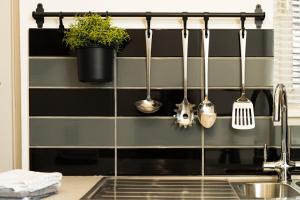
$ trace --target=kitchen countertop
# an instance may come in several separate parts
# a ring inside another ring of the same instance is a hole
[[[78,200],[92,188],[98,181],[102,179],[102,176],[63,176],[62,183],[58,193],[47,198],[44,199],[46,200]]]

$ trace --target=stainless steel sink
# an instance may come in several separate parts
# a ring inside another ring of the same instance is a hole
[[[240,199],[291,199],[295,198],[300,195],[300,193],[298,192],[292,187],[288,185],[279,183],[233,183],[231,184],[236,192]]]
[[[182,179],[163,179],[145,178],[141,179],[123,178],[114,178],[106,178],[102,180],[83,197],[82,200],[94,200],[98,199],[105,200],[171,200],[187,200],[191,199],[195,200],[197,199],[201,200],[208,199],[215,199],[237,200],[239,199],[236,194],[233,190],[228,181],[224,180],[204,180],[198,179],[194,180]]]
[[[225,199],[227,200],[250,199],[281,199],[279,200],[288,199],[300,199],[300,188],[297,184],[300,180],[295,180],[288,184],[277,183],[277,177],[248,176],[214,177],[186,177],[107,177],[99,181],[81,200],[172,200],[187,200],[191,199],[208,200],[212,199],[217,200]]]

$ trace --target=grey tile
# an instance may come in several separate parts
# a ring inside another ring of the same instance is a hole
[[[182,58],[153,58],[151,68],[151,87],[182,87],[183,79]],[[145,87],[145,77],[146,79],[145,70],[145,58],[117,58],[118,80],[118,87]],[[201,59],[200,58],[196,59],[188,59],[188,86],[199,87],[200,85],[200,73]]]
[[[272,145],[272,146],[276,145],[280,145],[280,135],[278,131],[275,131],[271,118],[256,118],[256,128],[249,130],[236,130],[231,127],[231,118],[217,118],[215,125],[209,129],[205,129],[204,133],[205,143],[206,146],[261,146],[265,144]]]
[[[201,147],[201,130],[198,122],[193,127],[185,129],[183,128],[178,128],[174,123],[174,119],[170,119],[138,118],[119,118],[117,122],[118,134],[118,146],[173,146],[196,146]]]
[[[240,87],[241,82],[240,75],[240,58],[211,58],[209,62],[209,87]],[[246,58],[246,87],[273,87],[273,58]]]
[[[112,86],[112,83],[96,84],[87,83],[83,83],[78,80],[76,58],[70,57],[60,57],[62,58],[56,57],[58,58],[30,58],[29,63],[29,83],[30,87],[101,87]]]
[[[33,146],[114,146],[114,119],[92,118],[86,119],[88,118],[30,118],[30,145]]]
[[[209,65],[209,87],[240,87],[240,59],[235,57],[228,58],[222,57],[224,58],[210,58]],[[182,58],[153,58],[152,61],[151,83],[152,87],[182,87]],[[145,87],[145,58],[117,58],[118,80],[118,87]],[[260,58],[247,58],[246,69],[246,86],[251,87],[271,87],[273,82],[273,59],[264,57]],[[201,87],[201,66],[202,58],[189,58],[188,63],[188,85],[191,87]]]
[[[291,132],[292,145],[295,146],[300,147],[300,126],[293,126],[290,128]]]
[[[51,58],[30,58],[30,86],[33,87],[113,87],[112,83],[95,84],[85,83],[78,82],[77,74],[76,59],[71,57],[56,57]],[[240,82],[239,74],[240,72],[240,62],[239,58],[234,57],[224,58],[210,58],[209,67],[209,87],[240,87]],[[179,57],[175,58],[152,58],[152,87],[182,87],[182,59]],[[117,58],[118,80],[118,87],[145,87],[145,58]],[[246,79],[246,86],[251,87],[272,87],[273,67],[273,62],[272,58],[255,58],[247,58]],[[189,58],[188,85],[191,87],[200,87],[201,83],[201,66],[202,58]]]

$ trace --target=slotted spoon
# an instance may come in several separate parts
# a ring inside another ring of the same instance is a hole
[[[184,34],[184,30],[182,30],[182,35],[183,55],[183,69],[184,79],[183,83],[184,87],[184,97],[183,101],[179,104],[176,104],[177,108],[177,109],[173,110],[178,114],[174,115],[174,116],[176,119],[175,123],[177,123],[179,127],[183,127],[186,128],[192,126],[194,123],[194,107],[195,105],[190,103],[188,100],[187,95],[187,66],[188,46],[188,30],[186,30],[186,35]]]
[[[243,30],[240,30],[240,39],[241,59],[241,74],[242,78],[241,93],[241,97],[236,100],[233,104],[232,115],[232,127],[235,129],[241,129],[245,130],[248,129],[252,129],[255,127],[255,123],[254,112],[253,104],[245,95],[245,67],[246,47],[246,43],[247,33],[245,29],[244,32],[244,37],[243,34]]]

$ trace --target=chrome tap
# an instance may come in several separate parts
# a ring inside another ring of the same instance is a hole
[[[288,183],[291,179],[291,170],[296,167],[300,166],[300,161],[290,161],[290,134],[288,128],[288,116],[287,99],[287,95],[285,87],[283,84],[277,84],[274,95],[273,114],[273,122],[277,122],[281,121],[281,153],[279,161],[269,162],[267,160],[267,146],[265,143],[264,150],[264,154],[263,171],[276,171],[279,176],[279,180],[284,183]]]

